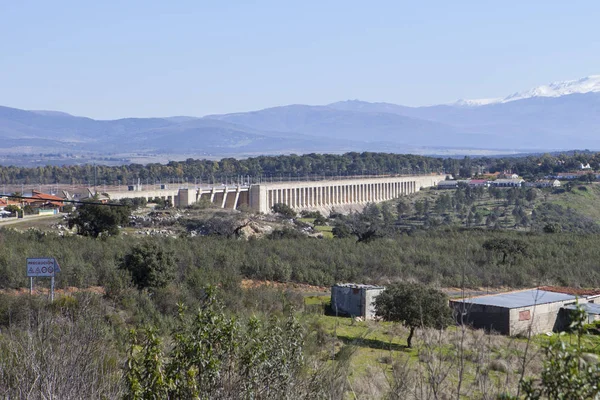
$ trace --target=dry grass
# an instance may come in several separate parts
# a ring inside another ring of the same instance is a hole
[[[342,343],[338,342],[336,352],[350,345],[355,348],[350,359],[347,398],[372,399],[384,398],[403,399],[458,398],[460,390],[460,398],[495,399],[504,394],[516,395],[527,342],[525,340],[486,333],[481,330],[463,329],[452,327],[445,330],[425,329],[416,331],[412,349],[405,349],[407,329],[398,324],[372,321],[352,323],[350,319],[320,316],[317,321],[326,334],[333,335],[335,331]],[[542,357],[539,344],[531,341],[525,367],[525,376],[538,375],[541,369]]]

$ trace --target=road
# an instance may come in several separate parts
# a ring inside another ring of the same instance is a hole
[[[52,218],[56,218],[62,214],[55,214],[53,215],[38,215],[28,216],[24,218],[6,218],[0,219],[0,227],[11,225],[24,223],[45,219]]]

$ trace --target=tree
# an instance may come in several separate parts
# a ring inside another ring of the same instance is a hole
[[[147,242],[140,245],[134,246],[129,254],[125,255],[119,268],[129,271],[131,275],[133,283],[140,289],[155,289],[164,287],[170,283],[175,277],[175,268],[176,264],[175,257],[173,252],[164,248],[156,242]]]
[[[567,182],[567,185],[566,183],[565,188],[567,192],[571,192],[572,190],[573,185],[572,182]]]
[[[23,196],[22,192],[17,191],[13,193],[12,194],[12,195],[7,198],[11,199],[9,200],[22,201],[21,197]]]
[[[353,236],[352,230],[350,228],[348,224],[343,221],[337,221],[332,230],[332,233],[335,238],[348,238]]]
[[[289,218],[295,218],[297,215],[295,211],[289,206],[283,203],[275,203],[272,208],[273,212],[279,214],[284,217]]]
[[[558,223],[548,223],[543,227],[543,231],[546,233],[560,233],[562,230],[562,226]]]
[[[136,210],[141,207],[145,207],[147,205],[147,201],[145,197],[136,197],[132,198],[124,198],[119,200],[119,204],[126,206],[133,210]]]
[[[372,203],[367,205],[361,213],[354,213],[342,218],[339,218],[337,223],[333,230],[334,237],[348,237],[348,233],[357,238],[357,242],[368,242],[377,238],[385,236],[388,232],[388,227],[385,225],[381,211],[377,205]]]
[[[34,209],[31,205],[28,204],[23,207],[23,213],[26,215],[31,215],[35,214],[35,210]]]
[[[166,201],[160,197],[156,197],[149,202],[156,204],[156,207],[159,208],[165,208],[166,206]]]
[[[391,205],[388,203],[383,203],[380,208],[381,214],[382,219],[384,224],[388,225],[393,223],[394,222],[394,218]]]
[[[317,212],[318,216],[314,219],[313,224],[315,226],[323,226],[327,224],[327,219],[319,212]]]
[[[485,250],[502,254],[502,265],[506,262],[508,257],[510,256],[514,258],[519,255],[527,255],[528,245],[524,241],[517,239],[511,239],[501,238],[499,239],[490,239],[484,242],[482,246]]]
[[[389,287],[377,297],[375,301],[376,315],[387,321],[400,322],[409,328],[410,332],[406,342],[409,349],[412,345],[412,340],[416,327],[442,329],[446,327],[451,323],[452,319],[451,311],[448,305],[448,297],[442,292],[422,284],[416,283],[401,283]]]
[[[14,205],[9,205],[4,208],[4,209],[6,212],[10,212],[12,216],[13,214],[18,216],[19,211],[20,213],[20,209],[18,206]]]
[[[475,224],[480,225],[483,221],[483,214],[480,212],[476,212],[474,216],[474,220]]]
[[[400,200],[399,200],[396,206],[398,216],[401,216],[408,213],[410,210],[410,204],[406,201],[402,199]]]
[[[420,200],[419,200],[414,203],[414,205],[415,211],[417,215],[422,216],[425,212],[425,202]]]
[[[94,238],[101,236],[109,236],[118,235],[119,231],[119,226],[125,225],[129,222],[129,218],[131,214],[131,210],[128,206],[118,205],[108,205],[90,204],[84,203],[71,213],[67,221],[69,228],[76,227],[79,235],[86,236],[90,236]]]

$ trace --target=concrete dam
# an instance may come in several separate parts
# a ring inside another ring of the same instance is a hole
[[[258,212],[270,213],[273,206],[278,203],[283,203],[295,210],[330,209],[337,207],[351,205],[361,205],[386,201],[417,192],[422,188],[432,187],[436,186],[438,182],[446,179],[446,175],[421,175],[411,176],[358,178],[334,180],[284,182],[229,186],[224,185],[192,188],[143,190],[136,186],[130,186],[128,191],[110,191],[105,194],[112,200],[127,198],[141,197],[151,200],[158,197],[170,201],[175,207],[185,207],[201,201],[207,200],[221,208],[236,209],[244,205]]]

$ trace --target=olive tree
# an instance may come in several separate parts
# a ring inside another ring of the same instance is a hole
[[[416,328],[431,328],[444,329],[452,320],[452,315],[448,303],[448,298],[444,293],[440,291],[422,284],[414,283],[399,283],[389,287],[377,297],[375,301],[376,315],[387,321],[400,322],[409,328],[410,332],[406,342],[409,349],[412,345],[412,339]]]

